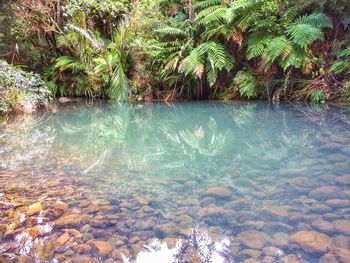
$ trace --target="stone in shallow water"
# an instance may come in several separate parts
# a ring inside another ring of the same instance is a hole
[[[330,237],[324,234],[314,231],[301,231],[294,233],[290,238],[289,243],[291,247],[304,250],[307,253],[326,253],[331,247],[331,241],[332,241]]]
[[[335,208],[345,208],[350,207],[350,202],[349,200],[339,199],[330,199],[326,201],[325,204],[330,207]]]
[[[84,224],[88,222],[88,218],[86,216],[79,214],[70,214],[61,217],[55,221],[55,223],[56,227],[61,228],[66,227],[70,227],[79,226]]]
[[[276,247],[264,247],[263,249],[263,253],[266,255],[279,258],[280,257],[284,256],[285,254],[282,250]]]
[[[252,230],[248,230],[250,231],[245,231],[238,234],[237,238],[240,242],[243,245],[250,248],[255,249],[262,249],[269,238],[266,234],[260,231]]]
[[[350,248],[350,237],[342,236],[344,235],[340,235],[333,238],[333,247],[344,248]]]
[[[350,220],[336,220],[332,222],[336,230],[339,234],[343,234],[349,236],[350,236]]]
[[[336,178],[335,181],[341,184],[348,185],[350,185],[350,174],[348,175],[341,176]]]
[[[167,224],[158,225],[153,228],[154,233],[156,237],[161,238],[180,235],[179,234],[180,232],[180,228],[176,225],[173,223],[165,223]]]
[[[80,255],[73,258],[73,263],[99,263],[99,260],[92,258],[88,256],[84,256]]]
[[[338,197],[338,194],[339,190],[337,187],[333,186],[323,186],[310,191],[309,196],[316,199],[321,200],[336,198]]]
[[[38,203],[35,203],[29,206],[27,212],[25,213],[29,216],[31,216],[43,210],[42,204],[40,202],[36,202]]]
[[[183,226],[190,225],[193,221],[192,217],[189,216],[185,214],[181,215],[180,215],[176,217],[175,216],[174,222],[175,220],[178,224]]]
[[[280,260],[279,259],[278,263],[307,263],[306,261],[294,254],[290,254],[284,257]]]
[[[301,177],[296,177],[291,179],[287,182],[290,182],[288,183],[294,186],[305,187],[312,187],[315,183],[308,178],[307,177],[303,177],[299,176]]]
[[[157,225],[157,220],[154,218],[150,218],[152,219],[143,220],[145,221],[140,221],[136,222],[134,226],[133,227],[137,230],[139,231],[150,230],[155,226]]]
[[[227,199],[231,198],[232,194],[230,190],[228,188],[224,187],[211,187],[207,189],[207,191],[202,195],[213,197],[217,199]]]
[[[65,232],[54,241],[55,247],[58,248],[62,246],[69,240],[70,236],[69,234]]]
[[[92,247],[88,244],[79,244],[73,247],[73,251],[76,253],[84,254],[89,253],[92,249]]]
[[[236,260],[238,257],[238,262],[240,258],[245,258],[243,257],[247,258],[246,257],[258,259],[260,257],[261,253],[259,250],[251,249],[245,249],[243,250],[238,253],[237,254],[235,258]]]
[[[99,256],[104,257],[108,255],[109,255],[113,248],[111,244],[109,242],[96,240],[91,242],[98,250],[98,252]]]
[[[22,256],[18,256],[17,259],[18,263],[34,263],[34,259],[32,257],[28,256],[20,255]],[[1,259],[0,261],[1,263]]]
[[[253,258],[249,258],[245,260],[244,259],[243,263],[258,263],[260,262]]]
[[[288,209],[282,206],[272,205],[267,205],[262,209],[261,214],[264,219],[268,219],[266,221],[270,220],[279,221],[286,221],[288,218]]]
[[[334,233],[335,229],[334,225],[330,222],[323,220],[317,220],[312,223],[312,225],[316,230],[327,234],[331,234]]]
[[[279,247],[288,247],[289,239],[289,235],[285,233],[281,232],[277,233],[272,236],[272,243]]]
[[[42,242],[40,241],[34,243],[31,249],[31,255],[35,256],[38,259],[42,262],[44,262],[52,259],[54,254],[54,249],[53,242],[50,240],[46,240]]]

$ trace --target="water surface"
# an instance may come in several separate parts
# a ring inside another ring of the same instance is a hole
[[[320,108],[302,105],[282,105],[274,106],[261,103],[228,104],[216,103],[190,103],[142,105],[69,103],[59,107],[52,112],[39,112],[32,115],[18,116],[0,124],[0,255],[11,262],[21,255],[39,262],[265,262],[345,262],[349,259],[350,227],[350,109],[327,106]],[[28,213],[29,206],[39,202],[43,208],[35,214]]]

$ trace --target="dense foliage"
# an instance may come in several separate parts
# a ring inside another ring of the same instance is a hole
[[[7,62],[0,60],[0,113],[7,113],[11,111],[24,112],[31,112],[38,106],[47,104],[47,103],[50,98],[51,94],[43,81],[38,74],[30,73],[24,71],[18,68],[11,67]]]
[[[277,101],[289,99],[319,102],[338,99],[350,102],[350,21],[350,2],[342,0],[303,1],[261,0],[167,0],[139,0],[135,1],[117,0],[34,0],[20,0],[3,3],[0,8],[1,29],[0,42],[0,54],[13,64],[23,64],[41,73],[53,93],[58,96],[74,96],[105,97],[121,101],[128,99],[134,101],[157,99],[167,100],[182,99],[231,99],[239,97],[268,99]]]

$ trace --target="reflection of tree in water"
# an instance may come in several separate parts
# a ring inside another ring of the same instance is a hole
[[[162,129],[169,142],[173,147],[173,148],[182,153],[191,157],[191,160],[195,159],[196,155],[209,156],[213,157],[222,154],[225,148],[232,138],[232,134],[229,129],[222,133],[219,132],[217,124],[214,118],[210,117],[206,129],[204,129],[202,125],[198,126],[193,130],[185,129],[174,133],[168,126],[163,126]]]
[[[138,254],[134,262],[140,263],[151,262],[159,262],[160,256],[163,261],[161,262],[186,263],[209,263],[213,262],[220,263],[225,263],[232,262],[232,256],[230,250],[231,241],[227,237],[214,241],[210,236],[208,229],[198,228],[194,228],[191,236],[187,240],[177,239],[175,244],[169,246],[165,244],[167,241],[154,240],[151,244],[144,246],[143,251]],[[126,259],[124,259],[124,262],[133,262]]]

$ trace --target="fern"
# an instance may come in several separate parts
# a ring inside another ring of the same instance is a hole
[[[197,23],[202,24],[208,25],[213,23],[221,21],[226,13],[227,8],[219,5],[220,6],[212,6],[205,9],[198,13],[197,18]]]
[[[249,98],[255,98],[259,96],[260,94],[258,90],[258,84],[255,76],[253,72],[249,70],[244,70],[237,72],[237,73],[234,79],[234,83],[235,85],[238,89],[241,96],[245,96]]]
[[[348,46],[348,47],[340,52],[338,57],[340,58],[343,57],[349,57],[350,59],[350,46]]]
[[[272,37],[271,35],[261,35],[261,33],[253,33],[248,37],[247,44],[247,58],[250,59],[261,56],[264,52],[266,47],[270,41],[271,41]]]
[[[302,47],[306,47],[318,39],[322,39],[324,35],[323,36],[322,28],[331,28],[332,26],[331,19],[322,13],[314,13],[309,15],[300,17],[287,29],[287,33],[294,43]]]
[[[194,7],[194,9],[198,11],[202,10],[211,6],[215,6],[215,5],[217,6],[222,4],[226,2],[222,0],[205,0],[203,1],[202,1],[195,3],[193,7]]]
[[[186,33],[181,29],[173,27],[165,27],[163,28],[157,29],[156,32],[167,35],[176,36],[186,36]]]
[[[78,59],[68,56],[61,56],[61,57],[56,58],[54,67],[62,72],[66,70],[71,70],[71,71],[76,73],[78,72],[85,71],[86,67],[84,63]]]
[[[287,42],[287,40],[285,36],[280,36],[272,39],[269,42],[265,51],[263,55],[262,54],[263,61],[266,65],[270,64],[276,60],[283,52],[285,49]]]

